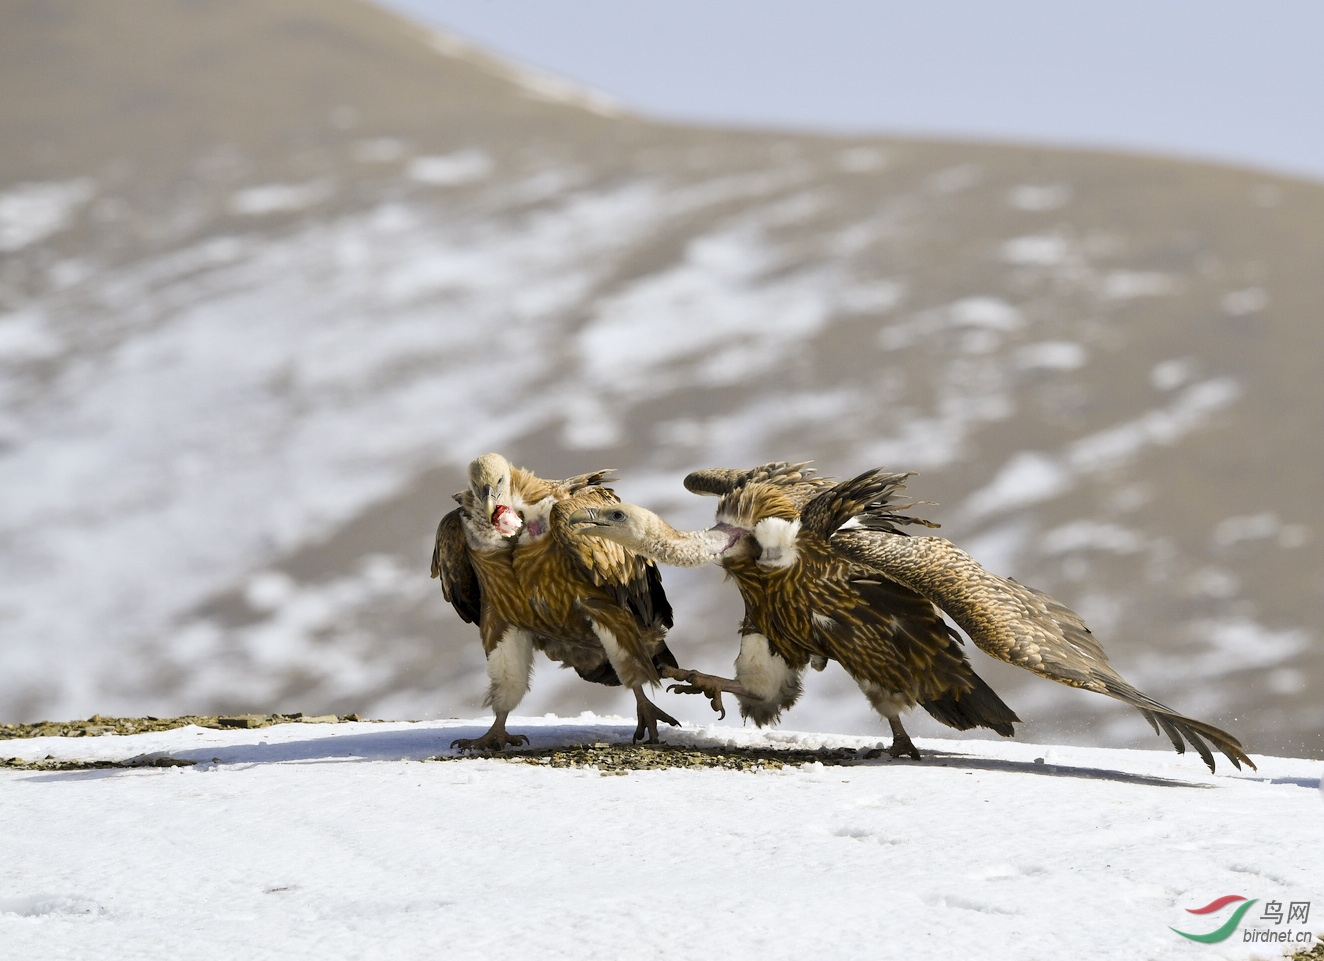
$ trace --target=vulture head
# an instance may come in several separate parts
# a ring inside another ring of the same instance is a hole
[[[709,562],[717,562],[740,554],[748,532],[725,524],[703,531],[678,531],[655,513],[633,504],[621,503],[612,506],[580,509],[571,514],[567,522],[571,529],[583,535],[600,537],[616,542],[633,552],[660,562],[677,566],[695,566]]]
[[[522,522],[513,505],[511,482],[511,464],[499,454],[490,453],[482,455],[471,462],[468,470],[470,490],[475,508],[481,505],[484,515],[497,531],[504,536],[510,536],[518,531]]]
[[[668,532],[674,533],[667,523],[652,512],[635,505],[622,503],[608,507],[578,509],[568,517],[568,525],[578,533],[605,538],[640,553],[646,545]]]

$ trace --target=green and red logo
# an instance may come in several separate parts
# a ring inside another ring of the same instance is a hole
[[[1309,921],[1311,902],[1307,900],[1284,902],[1272,898],[1262,902],[1262,913],[1253,919],[1243,931],[1241,940],[1248,943],[1287,943],[1298,944],[1309,943],[1315,940],[1314,932],[1304,927]],[[1172,931],[1192,941],[1210,944],[1225,941],[1235,932],[1252,906],[1260,901],[1233,894],[1220,897],[1200,908],[1186,909],[1187,913],[1202,916],[1213,916],[1232,906],[1237,905],[1218,927],[1206,933],[1191,933],[1172,927]]]
[[[1186,909],[1188,913],[1201,916],[1214,914],[1231,904],[1239,902],[1238,906],[1224,923],[1213,931],[1201,934],[1194,934],[1179,930],[1175,927],[1169,928],[1186,939],[1204,943],[1215,943],[1223,941],[1230,937],[1251,907],[1258,899],[1248,899],[1240,895],[1225,895],[1200,908]]]

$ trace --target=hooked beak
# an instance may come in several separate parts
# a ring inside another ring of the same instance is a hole
[[[598,508],[585,508],[575,511],[567,520],[567,524],[573,529],[588,527],[608,526],[606,522],[601,519]]]
[[[483,500],[485,511],[485,515],[490,522],[494,519],[494,515],[497,505],[496,494],[491,485],[484,485],[480,490]]]

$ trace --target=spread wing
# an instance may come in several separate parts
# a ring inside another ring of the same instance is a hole
[[[467,623],[479,623],[482,601],[479,581],[471,562],[461,523],[461,512],[458,508],[444,516],[438,526],[431,564],[431,577],[440,579],[445,599],[451,603],[461,618]]]
[[[889,473],[881,469],[872,469],[819,493],[803,507],[801,518],[802,528],[816,532],[826,540],[851,518],[863,515],[861,525],[877,529],[895,531],[895,525],[920,524],[929,527],[938,526],[930,522],[896,513],[915,505],[894,503],[895,496],[905,489],[905,480],[914,473]]]
[[[1135,706],[1157,731],[1161,728],[1179,753],[1184,753],[1183,737],[1192,745],[1212,771],[1215,762],[1203,739],[1208,739],[1239,768],[1242,761],[1255,768],[1238,740],[1223,730],[1179,714],[1133,687],[1110,666],[1105,652],[1079,616],[1044,593],[989,572],[949,541],[935,536],[911,537],[868,528],[839,530],[830,542],[852,559],[916,591],[953,618],[983,652],[1059,683],[1104,694]]]

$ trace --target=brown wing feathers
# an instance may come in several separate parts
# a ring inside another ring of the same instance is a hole
[[[444,516],[438,526],[431,566],[431,577],[440,578],[444,598],[451,603],[461,618],[468,623],[478,623],[481,615],[482,595],[477,575],[469,558],[468,549],[461,524],[460,509],[458,508]]]
[[[1048,679],[1105,694],[1135,706],[1154,727],[1167,735],[1179,753],[1184,752],[1183,738],[1193,746],[1212,770],[1214,761],[1203,739],[1208,739],[1239,768],[1242,762],[1254,767],[1238,740],[1223,730],[1179,714],[1131,686],[1108,664],[1105,652],[1078,615],[1041,592],[993,574],[942,537],[912,537],[872,530],[843,530],[833,540],[851,556],[921,594],[952,617],[982,650],[994,657],[1026,669]]]
[[[729,494],[748,484],[765,483],[781,486],[808,485],[815,488],[831,486],[833,482],[827,479],[814,477],[816,470],[809,466],[809,462],[791,462],[780,461],[767,463],[751,469],[710,468],[691,472],[684,480],[684,486],[692,493],[721,497]]]
[[[873,529],[895,530],[897,526],[913,524],[934,528],[938,525],[923,519],[902,515],[898,511],[908,509],[914,503],[896,504],[892,498],[905,489],[905,479],[916,475],[912,472],[890,473],[878,468],[864,472],[819,494],[804,507],[801,517],[803,527],[815,531],[825,538],[830,536],[850,519],[857,518],[859,525]]]

